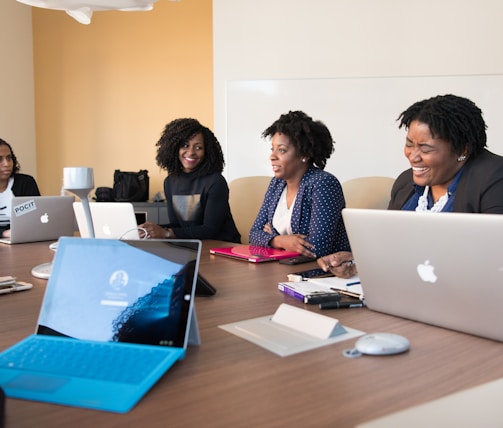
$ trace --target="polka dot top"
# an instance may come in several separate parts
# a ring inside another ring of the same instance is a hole
[[[306,240],[315,246],[313,251],[318,258],[338,251],[350,251],[350,247],[340,211],[346,206],[341,185],[334,175],[315,167],[311,167],[304,175],[301,181],[292,213],[291,224],[292,234],[302,234],[307,235]],[[266,223],[271,224],[278,203],[286,183],[283,179],[272,178],[258,214],[250,231],[249,239],[251,245],[269,246],[269,241],[279,234],[275,229],[272,234],[262,231]]]

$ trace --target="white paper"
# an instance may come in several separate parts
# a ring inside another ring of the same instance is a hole
[[[353,277],[346,279],[335,277],[314,278],[310,278],[307,282],[311,283],[330,290],[336,289],[337,290],[348,291],[356,294],[363,295],[363,290],[358,276],[353,276]]]

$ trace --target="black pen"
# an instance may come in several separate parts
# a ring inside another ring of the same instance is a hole
[[[333,309],[352,308],[360,308],[365,306],[366,305],[362,302],[357,303],[347,302],[334,301],[330,302],[324,302],[319,304],[319,308],[322,309]]]

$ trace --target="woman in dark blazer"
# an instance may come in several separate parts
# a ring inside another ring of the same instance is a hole
[[[443,95],[416,102],[399,116],[399,128],[404,127],[407,131],[404,153],[410,164],[411,168],[403,172],[396,180],[392,188],[389,209],[448,213],[453,212],[503,214],[503,157],[495,154],[486,149],[486,125],[480,109],[469,99],[453,95]],[[346,262],[352,259],[352,254],[348,252],[333,254],[319,260],[318,263],[323,269],[332,271],[338,276],[348,277],[356,273],[356,266]]]

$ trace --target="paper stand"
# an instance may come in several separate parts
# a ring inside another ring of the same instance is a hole
[[[229,332],[264,348],[283,357],[361,336],[364,332],[343,326],[335,319],[286,304],[281,304],[274,315],[218,326]]]

